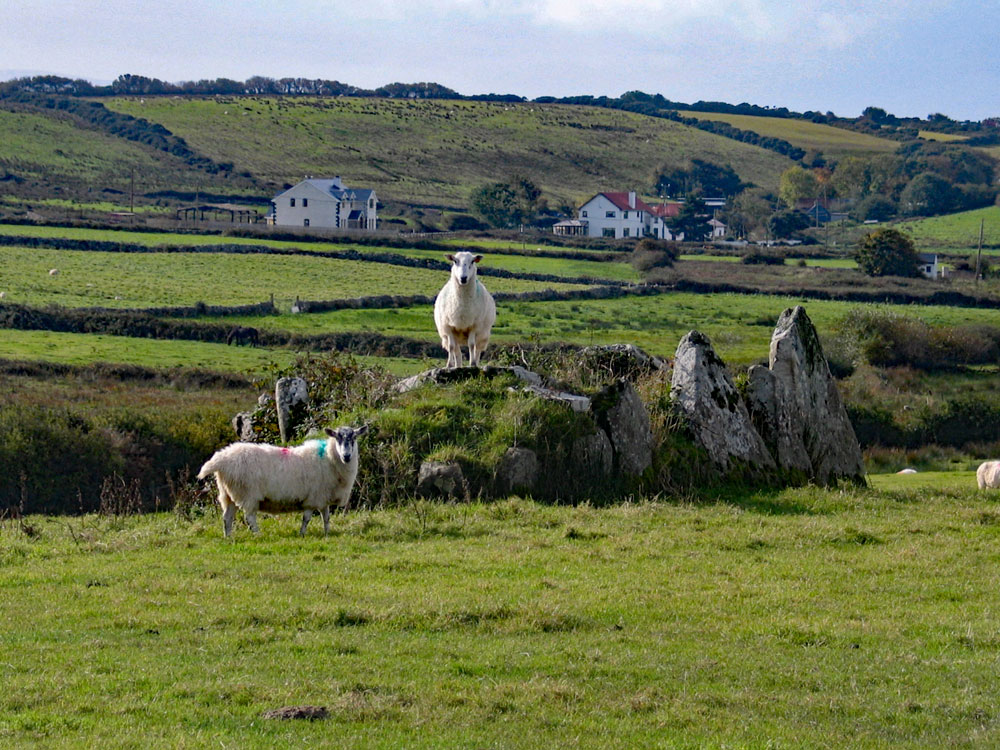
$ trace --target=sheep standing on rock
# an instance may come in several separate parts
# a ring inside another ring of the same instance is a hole
[[[323,517],[325,535],[329,530],[330,506],[336,502],[339,510],[347,507],[358,469],[357,438],[367,433],[368,425],[357,428],[343,426],[335,430],[325,429],[330,440],[309,440],[299,446],[287,448],[272,445],[240,442],[232,444],[216,452],[202,467],[198,475],[199,480],[215,473],[223,517],[225,537],[230,537],[237,506],[242,510],[249,526],[255,533],[259,531],[256,516],[258,511],[273,513],[304,511],[300,534],[304,535],[313,513],[320,510]]]
[[[1000,461],[993,460],[984,462],[977,468],[977,481],[979,489],[1000,489]]]
[[[438,294],[434,305],[434,320],[444,348],[448,351],[448,369],[462,366],[462,346],[467,344],[469,352],[469,365],[475,367],[479,365],[480,357],[487,347],[496,315],[495,302],[483,284],[478,281],[476,265],[484,256],[463,251],[446,257],[452,265],[450,278]]]

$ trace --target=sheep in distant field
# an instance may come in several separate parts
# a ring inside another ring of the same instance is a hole
[[[48,274],[51,276],[55,276],[59,275],[59,269],[55,268],[48,270]]]
[[[484,256],[463,251],[446,257],[452,264],[450,277],[437,296],[434,308],[434,320],[444,348],[448,351],[447,368],[459,367],[462,363],[462,346],[467,344],[469,352],[469,366],[479,366],[480,357],[487,347],[496,317],[495,302],[483,284],[478,281],[476,265]]]
[[[993,460],[984,462],[977,468],[977,481],[979,489],[1000,489],[1000,461]]]
[[[304,511],[300,534],[304,535],[314,511],[322,512],[325,535],[329,530],[330,505],[336,503],[339,510],[347,507],[358,470],[357,438],[368,432],[368,424],[358,428],[344,426],[325,430],[330,440],[309,440],[299,446],[287,448],[272,445],[240,442],[232,444],[216,452],[202,467],[198,475],[199,480],[215,473],[226,538],[230,536],[237,507],[242,510],[249,526],[255,533],[259,531],[256,516],[258,511],[273,513]]]

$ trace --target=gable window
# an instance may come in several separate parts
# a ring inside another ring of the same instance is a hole
[[[608,210],[610,211],[606,211],[606,218],[616,218],[616,212],[612,210]]]
[[[588,214],[587,210],[582,210],[581,213],[581,217],[583,218],[587,218],[588,216]]]
[[[295,207],[295,203],[296,199],[294,198],[290,198],[290,207]]]
[[[628,211],[624,211],[623,214],[623,219],[628,219],[629,217],[629,213]]]
[[[308,205],[308,200],[307,198],[303,198],[302,201],[302,207],[307,207]]]

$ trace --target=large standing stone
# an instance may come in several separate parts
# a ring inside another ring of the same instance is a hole
[[[782,467],[807,471],[815,482],[826,485],[844,478],[863,485],[865,472],[860,447],[826,360],[816,330],[802,306],[782,312],[772,337],[769,358],[769,378],[761,372],[751,372],[749,400],[754,410],[755,419],[774,447],[777,460]]]
[[[466,494],[466,485],[461,467],[457,462],[423,461],[419,470],[417,491],[421,496],[428,497],[441,496],[463,498]]]
[[[606,388],[593,400],[598,410],[597,420],[606,430],[613,449],[618,472],[624,475],[639,476],[652,464],[653,439],[648,412],[631,383],[624,380],[620,380]]]
[[[506,451],[497,468],[496,482],[501,492],[509,493],[513,492],[530,493],[534,490],[538,478],[539,464],[537,455],[533,450],[517,447],[511,447]]]
[[[578,477],[582,477],[587,479],[602,480],[611,475],[613,469],[614,453],[611,443],[606,432],[602,428],[597,428],[594,433],[576,439],[572,445],[570,453],[574,472]]]
[[[707,337],[696,331],[691,331],[682,338],[676,351],[672,379],[671,395],[686,417],[695,440],[704,448],[715,463],[725,470],[733,467],[734,459],[758,468],[774,469],[775,464],[763,440],[754,427],[747,409],[724,363],[715,352]]]
[[[307,381],[300,377],[282,377],[276,382],[275,391],[275,401],[280,435],[283,442],[288,442],[291,438],[294,430],[304,414],[308,401]]]

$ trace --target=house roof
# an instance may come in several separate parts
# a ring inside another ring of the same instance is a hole
[[[276,198],[303,185],[307,185],[322,193],[330,196],[340,201],[348,200],[367,201],[374,195],[374,190],[368,189],[346,188],[339,177],[329,179],[307,178],[288,190],[278,194]]]
[[[663,218],[672,218],[678,216],[681,210],[682,203],[664,203],[662,204],[656,204],[651,207],[650,210],[654,215]]]
[[[584,227],[588,226],[588,221],[584,220],[566,220],[558,222],[553,226],[564,227]]]
[[[630,205],[629,198],[630,192],[603,192],[599,194],[604,196],[618,208],[622,210],[639,210],[651,212],[651,208],[637,196],[635,198],[635,205]]]
[[[921,263],[932,264],[937,263],[937,254],[931,253],[918,253],[917,255]]]

